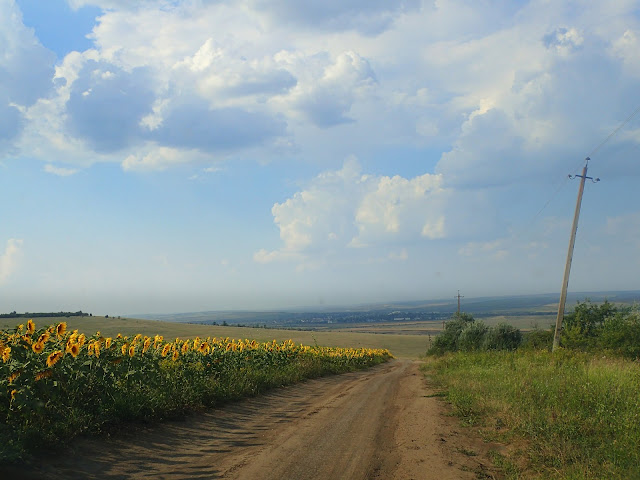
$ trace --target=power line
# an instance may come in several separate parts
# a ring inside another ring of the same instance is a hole
[[[640,106],[638,106],[632,113],[599,144],[597,145],[587,157],[588,158],[592,157],[596,153],[612,138],[628,123],[640,112]],[[565,177],[563,181],[558,188],[550,197],[540,209],[531,219],[528,223],[530,225],[534,222],[553,200],[566,184],[570,177]],[[580,160],[576,167],[582,164],[584,160]]]
[[[621,129],[637,114],[640,112],[640,106],[638,106],[631,115],[628,116],[626,120],[615,129],[586,157],[593,157],[598,150],[603,146]]]

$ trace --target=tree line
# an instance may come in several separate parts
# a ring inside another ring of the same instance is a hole
[[[92,313],[85,313],[81,311],[73,312],[32,312],[18,313],[14,310],[13,312],[0,314],[0,318],[27,318],[50,317],[77,317],[92,316]]]

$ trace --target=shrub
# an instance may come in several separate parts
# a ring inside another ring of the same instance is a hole
[[[489,329],[483,322],[474,322],[466,324],[460,334],[458,341],[458,349],[464,351],[474,351],[479,350],[482,348],[485,337]]]
[[[456,313],[450,320],[446,322],[444,331],[436,337],[431,348],[426,352],[429,354],[433,354],[440,355],[446,352],[458,351],[458,343],[460,335],[466,326],[473,323],[474,321],[473,317],[469,314],[465,313]]]
[[[522,334],[519,329],[504,323],[499,324],[490,328],[485,336],[483,347],[486,350],[514,350],[518,348],[522,342]]]
[[[598,347],[598,338],[602,332],[605,321],[619,311],[617,307],[606,300],[601,305],[593,304],[588,298],[583,302],[577,302],[576,306],[573,312],[565,316],[563,323],[564,325],[561,342],[564,347],[575,349],[581,349],[586,350]]]
[[[640,312],[637,306],[632,309],[618,313],[607,318],[602,327],[602,332],[599,341],[601,348],[610,350],[620,355],[630,358],[640,358]]]
[[[524,334],[521,346],[526,349],[533,350],[551,350],[553,342],[554,333],[553,329],[546,330],[536,327],[531,331]]]

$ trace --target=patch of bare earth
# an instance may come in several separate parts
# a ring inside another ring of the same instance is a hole
[[[135,426],[116,435],[76,439],[62,455],[38,456],[38,461],[19,466],[0,468],[0,478],[15,479],[172,479],[395,479],[399,480],[499,478],[490,466],[487,454],[491,447],[460,428],[457,420],[446,416],[442,403],[434,397],[418,367],[418,362],[396,360],[365,371],[315,379],[178,420],[167,421],[151,426]]]

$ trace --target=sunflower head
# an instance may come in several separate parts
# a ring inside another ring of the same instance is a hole
[[[53,373],[52,370],[46,370],[36,373],[35,377],[35,381],[39,381],[43,379],[51,377]]]
[[[166,357],[171,349],[172,345],[170,344],[165,344],[162,350],[161,355],[164,357]]]
[[[111,337],[107,337],[105,340],[105,349],[109,349],[111,347],[112,343],[112,339]]]
[[[174,349],[172,357],[172,360],[175,361],[179,358],[179,351],[178,349]]]
[[[151,338],[146,338],[143,345],[143,350],[141,351],[145,354],[150,347],[151,345]]]
[[[16,395],[18,392],[18,390],[14,389],[11,392],[11,401],[13,401],[14,400]]]
[[[29,334],[33,334],[35,331],[35,324],[31,318],[27,323],[27,331]]]
[[[63,336],[66,332],[67,330],[67,326],[66,322],[61,322],[57,325],[56,329],[56,333],[57,337],[59,337]]]
[[[135,345],[131,345],[128,351],[129,358],[130,357],[134,357],[135,355]]]
[[[32,344],[32,349],[35,353],[39,354],[40,353],[44,350],[44,342],[43,342],[39,340],[38,342]]]
[[[11,347],[4,347],[2,351],[2,357],[3,363],[5,363],[9,360],[11,351]]]
[[[184,354],[188,352],[190,347],[190,342],[186,341],[185,341],[181,348],[182,353]]]
[[[76,358],[80,352],[80,346],[78,343],[75,343],[71,344],[68,350],[72,357]]]
[[[61,350],[57,350],[49,355],[46,361],[47,367],[51,367],[55,365],[63,356],[63,352]]]
[[[42,343],[43,344],[47,342],[50,337],[48,330],[41,335],[40,336],[38,340],[38,343]]]

